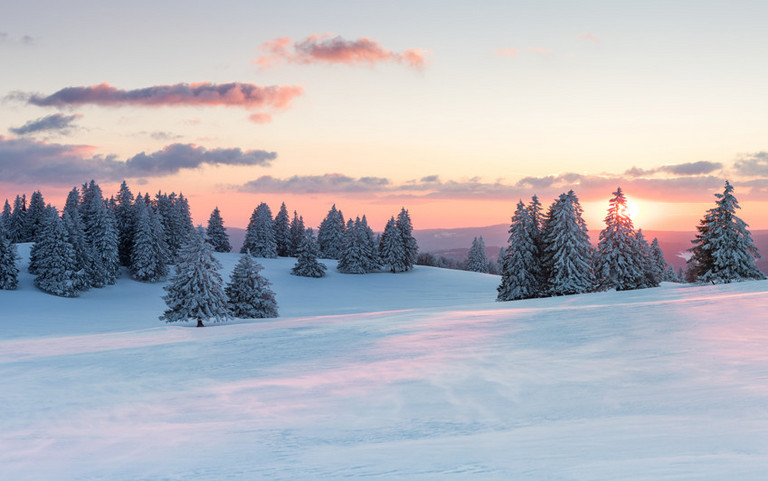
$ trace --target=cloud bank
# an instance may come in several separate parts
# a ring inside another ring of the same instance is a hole
[[[378,42],[365,38],[354,40],[347,40],[339,36],[326,35],[311,35],[303,40],[294,42],[289,38],[278,38],[265,42],[261,48],[264,53],[254,63],[262,67],[267,67],[282,63],[308,64],[319,63],[331,64],[362,65],[372,66],[382,62],[390,62],[403,64],[413,68],[421,68],[426,64],[425,52],[420,49],[409,49],[399,53],[391,51],[381,46]]]
[[[91,146],[79,145],[69,145],[42,142],[21,138],[11,139],[0,136],[0,177],[5,182],[28,183],[54,185],[72,185],[91,178],[103,181],[119,181],[126,178],[162,177],[172,175],[184,170],[194,169],[207,165],[269,166],[278,154],[260,150],[243,151],[238,148],[220,148],[210,149],[192,144],[171,144],[158,151],[147,154],[142,152],[124,161],[119,160],[113,156],[104,157],[92,154],[95,149]]]
[[[23,126],[15,128],[13,127],[9,128],[9,132],[19,135],[25,135],[44,132],[55,133],[65,135],[71,132],[73,127],[72,123],[82,116],[78,114],[66,115],[60,113],[56,113],[38,119],[26,122]]]
[[[106,83],[82,87],[70,87],[64,88],[50,95],[33,94],[21,92],[15,92],[8,97],[13,99],[22,100],[32,105],[61,108],[85,105],[93,105],[113,107],[138,106],[149,107],[176,106],[215,106],[238,107],[249,109],[262,109],[266,108],[281,109],[287,108],[292,100],[303,93],[302,88],[297,86],[273,86],[263,87],[248,83],[235,82],[222,84],[205,83],[180,83],[172,85],[158,85],[146,88],[127,90],[119,89]]]

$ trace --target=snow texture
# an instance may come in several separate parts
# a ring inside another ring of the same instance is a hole
[[[156,321],[163,306],[161,285],[133,282],[124,271],[117,285],[89,291],[74,300],[46,295],[34,288],[26,267],[29,244],[18,246],[22,258],[19,291],[0,291],[0,380],[0,464],[3,480],[330,480],[345,479],[420,480],[763,480],[768,469],[768,329],[768,280],[686,288],[667,283],[658,288],[495,303],[497,276],[416,266],[414,270],[397,276],[384,273],[356,276],[338,274],[331,260],[326,278],[318,280],[289,275],[294,259],[263,259],[264,273],[273,282],[283,317],[275,320],[241,321],[199,329]],[[227,276],[240,256],[216,254]]]

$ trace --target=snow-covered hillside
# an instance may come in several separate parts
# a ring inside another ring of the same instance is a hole
[[[700,287],[665,285],[661,288],[501,303],[494,302],[499,277],[422,267],[405,274],[340,275],[331,267],[325,280],[288,276],[293,259],[263,260],[265,275],[275,283],[281,318],[199,328],[161,324],[162,286],[134,282],[124,276],[116,286],[92,290],[75,299],[56,298],[36,291],[28,274],[21,275],[20,291],[0,291],[0,478],[18,480],[117,480],[326,479],[611,480],[720,479],[763,480],[768,466],[768,281]],[[237,259],[236,254],[223,254],[226,280]]]

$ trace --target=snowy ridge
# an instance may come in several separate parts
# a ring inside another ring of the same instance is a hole
[[[768,280],[715,286],[682,287],[666,283],[660,288],[494,303],[498,276],[420,267],[406,274],[341,275],[331,261],[324,280],[289,276],[294,259],[264,259],[264,273],[273,283],[282,317],[199,328],[163,325],[157,318],[163,309],[161,284],[141,284],[122,276],[117,285],[88,291],[81,298],[63,299],[39,293],[24,274],[18,291],[0,291],[0,377],[5,381],[0,397],[0,463],[4,478],[17,480],[258,479],[514,480],[617,480],[720,479],[763,480],[768,469],[768,327]],[[220,254],[226,280],[239,256]]]

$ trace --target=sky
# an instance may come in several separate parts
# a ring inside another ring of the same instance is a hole
[[[768,3],[761,1],[538,1],[399,1],[377,2],[343,1],[115,2],[34,0],[3,5],[0,29],[0,201],[40,189],[48,202],[61,206],[68,191],[92,178],[110,195],[124,178],[133,192],[181,192],[190,199],[194,221],[204,223],[217,205],[228,226],[244,227],[257,204],[267,202],[275,213],[282,202],[316,226],[334,202],[347,217],[366,214],[374,229],[381,230],[388,218],[406,206],[417,229],[482,226],[509,222],[517,202],[537,194],[545,205],[572,188],[582,201],[589,229],[600,229],[610,195],[620,185],[636,209],[635,225],[652,230],[693,230],[728,178],[742,204],[741,217],[754,229],[768,229],[768,28]]]

